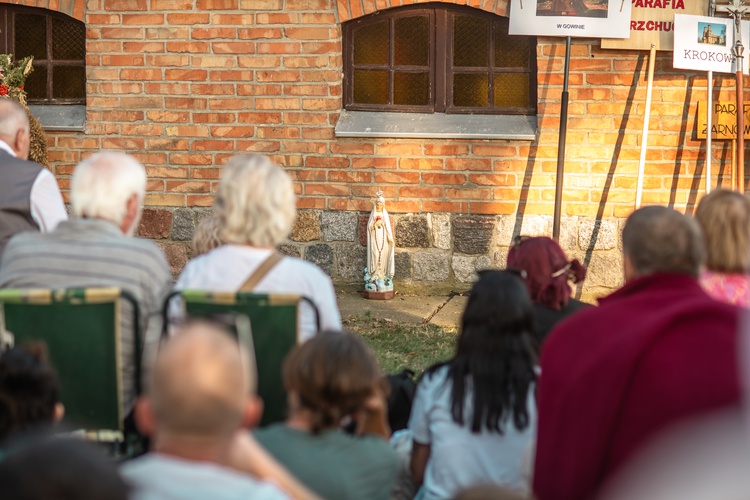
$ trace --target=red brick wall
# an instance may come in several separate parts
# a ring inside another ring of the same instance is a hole
[[[521,215],[552,215],[565,43],[561,39],[539,38],[537,50],[539,139],[533,143],[522,141],[381,139],[335,139],[334,128],[342,103],[341,19],[408,2],[371,0],[88,0],[84,18],[87,28],[87,121],[85,133],[50,133],[50,156],[63,189],[77,161],[98,149],[120,149],[133,153],[146,165],[150,179],[146,204],[151,207],[209,207],[224,161],[238,152],[260,152],[271,155],[295,177],[300,209],[369,211],[375,190],[383,189],[391,212]],[[602,219],[625,216],[633,209],[645,100],[647,57],[645,52],[600,50],[598,40],[575,40],[572,46],[569,125],[563,215]],[[704,75],[671,69],[671,53],[659,53],[656,68],[643,203],[667,203],[690,211],[703,190],[704,143],[695,139],[696,101],[706,99]],[[730,144],[716,141],[712,184],[729,183]],[[716,99],[733,100],[733,83],[729,77],[716,77]],[[507,1],[471,1],[471,5],[504,13]]]

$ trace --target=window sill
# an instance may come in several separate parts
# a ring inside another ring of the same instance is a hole
[[[357,111],[342,110],[335,130],[335,137],[409,138],[444,139],[495,139],[532,141],[536,139],[537,129],[537,116],[519,115],[475,115],[432,113],[428,114],[414,113]]]
[[[78,131],[82,132],[85,130],[86,110],[86,105],[28,105],[31,113],[40,123],[45,131]]]

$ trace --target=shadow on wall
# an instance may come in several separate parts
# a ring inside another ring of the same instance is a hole
[[[691,205],[695,204],[700,181],[705,167],[705,157],[702,163],[698,157],[695,162],[695,170],[688,197],[686,211],[687,214],[691,214]],[[677,148],[673,175],[668,206],[673,209],[676,202],[676,195],[679,184],[680,172],[684,154],[682,148]],[[692,99],[692,95],[693,89],[691,84],[687,84],[687,89],[686,98],[683,105],[682,120],[679,137],[679,144],[683,144],[686,138],[690,104]]]
[[[594,225],[589,242],[585,250],[584,266],[587,268],[590,266],[594,250],[599,234],[604,211],[609,195],[610,190],[619,159],[621,149],[631,116],[631,112],[634,105],[634,100],[640,79],[640,75],[644,69],[647,56],[645,53],[641,53],[638,58],[634,79],[629,92],[623,116],[623,120],[619,129],[618,134],[609,168],[603,189]],[[580,299],[582,292],[582,283],[576,287],[576,298]]]

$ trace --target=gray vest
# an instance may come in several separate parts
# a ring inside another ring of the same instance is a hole
[[[39,227],[32,217],[31,212],[31,190],[36,179],[43,167],[33,162],[16,158],[0,149],[0,258],[10,238],[17,233],[30,230],[38,231]]]

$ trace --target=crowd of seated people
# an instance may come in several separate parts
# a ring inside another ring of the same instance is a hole
[[[138,457],[112,458],[65,426],[62,388],[41,344],[18,345],[0,353],[0,499],[130,498],[134,500],[267,498],[332,499],[495,499],[584,500],[600,498],[639,462],[658,437],[689,421],[727,411],[741,412],[750,345],[744,340],[742,306],[747,306],[750,265],[750,201],[736,193],[718,190],[702,199],[694,218],[666,207],[646,206],[629,215],[622,233],[623,286],[594,305],[579,302],[572,285],[581,284],[587,270],[549,237],[519,238],[510,245],[507,270],[483,270],[469,292],[453,356],[427,369],[419,378],[407,429],[392,437],[388,422],[388,383],[371,351],[360,337],[344,332],[331,279],[312,263],[279,254],[275,249],[289,234],[296,215],[292,179],[265,155],[236,156],[225,164],[212,215],[200,223],[193,240],[193,257],[174,284],[164,255],[156,244],[135,237],[145,192],[146,172],[130,155],[108,152],[92,155],[75,169],[71,184],[72,217],[45,232],[23,230],[10,238],[0,260],[0,288],[120,287],[138,298],[145,332],[141,395],[134,390],[133,338],[122,337],[122,415],[148,442],[150,451]],[[299,341],[280,366],[288,407],[287,419],[259,428],[264,403],[257,396],[256,352],[216,318],[189,318],[160,341],[164,300],[171,289],[296,294],[308,296],[321,315],[319,329],[311,305],[301,302],[298,323]],[[123,314],[123,332],[134,327]],[[396,487],[405,478],[413,488]]]

